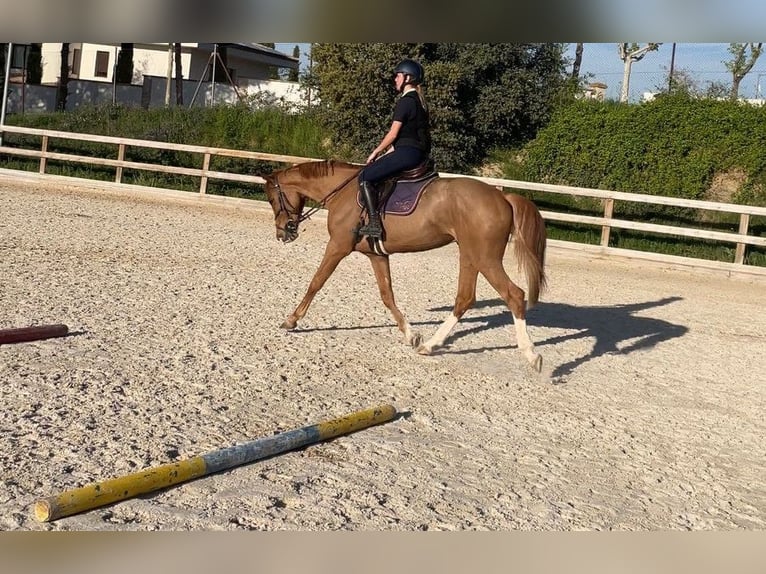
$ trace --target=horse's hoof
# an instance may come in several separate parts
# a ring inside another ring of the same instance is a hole
[[[408,345],[416,349],[420,347],[422,342],[422,337],[421,335],[417,333],[413,333],[409,338],[407,341]]]
[[[289,320],[286,320],[282,323],[281,328],[285,330],[292,330],[296,328],[297,322],[292,320],[287,319]]]
[[[432,349],[429,347],[424,345],[420,345],[417,349],[417,353],[421,355],[429,355],[432,353]]]
[[[541,373],[542,370],[543,360],[541,355],[536,355],[532,362],[531,361],[531,365],[537,373]]]

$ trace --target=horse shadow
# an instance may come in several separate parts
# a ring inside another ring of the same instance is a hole
[[[570,374],[581,365],[593,359],[609,354],[626,355],[637,351],[651,348],[662,342],[683,336],[688,331],[688,327],[674,324],[660,319],[636,315],[642,311],[667,305],[682,300],[682,297],[672,296],[653,301],[639,303],[604,306],[576,306],[560,303],[549,303],[541,302],[527,312],[528,325],[576,331],[535,342],[538,348],[578,339],[593,338],[595,342],[590,352],[558,366],[552,373],[553,378]],[[471,309],[497,307],[498,313],[470,317],[470,310],[460,321],[464,324],[477,324],[472,327],[462,329],[453,333],[446,342],[448,344],[467,336],[492,328],[511,327],[512,321],[509,311],[500,299],[477,301]],[[480,352],[487,349],[470,349],[449,352],[459,354]],[[444,307],[428,309],[435,312],[449,312],[453,307]],[[513,348],[512,344],[504,348]]]

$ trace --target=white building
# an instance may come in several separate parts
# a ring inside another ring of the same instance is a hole
[[[260,44],[252,43],[182,43],[180,59],[184,105],[203,105],[233,103],[246,96],[260,93],[296,108],[303,104],[304,97],[298,82],[271,79],[275,68],[281,72],[299,69],[299,59]],[[133,43],[133,75],[130,84],[117,84],[115,76],[118,60],[123,44],[69,43],[68,62],[69,79],[66,109],[71,110],[83,105],[111,102],[148,108],[162,106],[176,101],[176,79],[175,52],[169,43]],[[42,85],[27,85],[27,57],[30,45],[14,44],[9,77],[11,81],[8,97],[8,113],[52,111],[55,106],[61,66],[62,43],[41,43]]]
[[[241,80],[267,80],[272,68],[298,70],[299,59],[262,45],[254,43],[182,43],[182,75],[185,80],[210,80],[215,72],[217,81],[229,82],[221,63],[226,63],[226,71],[236,85]],[[112,82],[122,44],[69,43],[69,67],[70,79]],[[175,77],[175,66],[170,59],[171,43],[133,43],[133,73],[132,84],[142,85],[144,76],[167,77],[170,70],[171,77]],[[62,43],[42,43],[42,84],[54,84],[59,81]]]

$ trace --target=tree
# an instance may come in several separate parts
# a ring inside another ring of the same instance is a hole
[[[134,62],[133,64],[134,44],[132,43],[122,43],[118,56],[116,67],[116,82],[123,84],[132,84]]]
[[[585,45],[582,43],[576,43],[575,53],[575,57],[572,69],[571,78],[575,84],[579,82],[580,71],[582,62],[583,46]]]
[[[732,83],[729,97],[732,101],[736,101],[738,97],[740,84],[742,80],[751,70],[762,52],[762,43],[730,43],[728,50],[732,55],[732,60],[724,62],[725,66],[732,74]],[[745,55],[749,50],[749,55]]]
[[[6,58],[8,50],[8,43],[0,43],[0,78],[4,83],[5,72],[5,68]]]
[[[268,71],[268,79],[279,79],[279,71],[278,67],[274,66],[269,66]],[[260,43],[264,46],[275,50],[275,43]]]
[[[27,73],[26,82],[31,85],[40,85],[42,78],[42,44],[38,43],[32,43],[29,48],[26,65],[27,69]]]
[[[402,58],[410,57],[421,61],[427,74],[424,89],[430,112],[434,147],[431,153],[441,171],[457,170],[479,164],[493,148],[519,146],[533,138],[539,128],[545,124],[566,80],[563,44],[395,44],[368,43],[364,44],[312,44],[312,65],[304,79],[305,86],[310,86],[319,101],[317,113],[333,136],[333,151],[346,159],[363,160],[389,128],[396,94],[393,83],[393,69]]]
[[[695,97],[703,94],[694,77],[694,74],[681,68],[675,68],[668,71],[667,79],[661,84],[654,87],[657,92],[661,92],[665,91],[670,94],[682,94]]]
[[[60,55],[61,60],[60,65],[60,71],[56,97],[56,110],[62,112],[66,110],[66,106],[68,94],[69,70],[69,51],[70,43],[62,43]]]
[[[298,82],[299,78],[299,69],[290,69],[288,76],[288,81],[294,82]],[[300,58],[300,50],[298,45],[295,45],[293,50],[293,54],[292,54],[294,58]]]
[[[624,67],[623,80],[621,90],[620,102],[624,103],[628,102],[629,96],[629,84],[632,65],[633,63],[641,60],[648,52],[657,50],[662,43],[649,43],[642,47],[636,43],[618,43],[618,53],[620,58],[624,63]]]
[[[216,65],[220,64],[223,69],[220,73],[216,73],[216,78],[226,78],[228,75],[228,47],[218,44],[217,51],[219,61],[214,64]]]
[[[183,73],[182,50],[182,43],[174,43],[173,46],[174,51],[175,73],[176,103],[177,106],[183,106]]]

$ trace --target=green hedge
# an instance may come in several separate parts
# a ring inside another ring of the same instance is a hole
[[[8,117],[9,125],[174,143],[256,151],[268,153],[320,158],[328,156],[323,130],[311,113],[289,114],[277,106],[254,109],[246,105],[186,108],[172,107],[147,110],[123,106],[102,105],[80,107],[75,112],[16,115]],[[196,168],[201,168],[201,155],[171,149],[127,148],[126,160],[138,162]],[[161,174],[137,170],[124,170],[123,182],[193,191],[199,189],[199,178]],[[83,141],[54,139],[49,146],[50,151],[97,157],[116,158],[117,149],[114,145]],[[283,167],[283,164],[223,157],[213,157],[210,168],[215,170],[247,174]],[[114,169],[50,161],[46,171],[50,173],[109,180],[114,178]],[[257,186],[213,180],[209,182],[208,192],[239,196],[258,195]],[[39,148],[39,137],[8,133],[4,137],[4,144]],[[0,158],[0,165],[11,168],[36,170],[38,161],[9,157]]]
[[[766,203],[766,109],[742,103],[666,95],[639,105],[627,105],[611,102],[577,101],[557,110],[551,121],[515,158],[504,163],[504,173],[524,180],[619,191],[762,206]],[[734,245],[613,229],[610,246],[726,261],[733,261]],[[618,201],[615,207],[615,217],[672,225],[736,232],[739,223],[736,215]],[[601,202],[593,199],[553,194],[536,194],[534,199],[542,208],[599,216],[603,214]],[[593,226],[551,223],[548,227],[550,237],[596,244],[599,238]],[[766,265],[766,249],[749,248],[746,257],[749,264]],[[766,235],[766,218],[752,217],[749,234]],[[713,191],[716,176],[729,178],[732,186],[724,193]]]
[[[83,106],[73,112],[17,115],[8,116],[7,124],[28,127],[168,142],[249,150],[289,155],[320,156],[325,152],[323,145],[323,131],[311,114],[287,114],[278,105],[254,110],[245,104],[199,108],[159,108],[147,110],[119,105]]]
[[[611,102],[578,101],[557,111],[550,122],[525,149],[523,171],[526,180],[559,184],[705,200],[715,175],[741,170],[745,179],[732,196],[723,199],[729,202],[766,206],[766,109],[740,103],[675,96],[661,96],[653,101],[637,105],[627,105]]]

